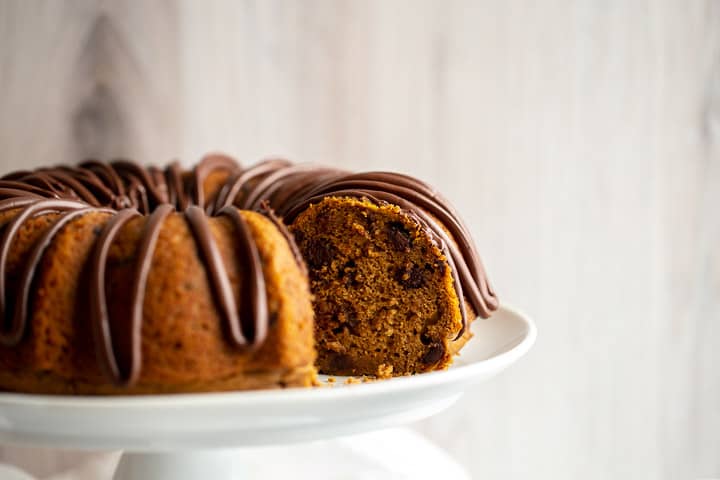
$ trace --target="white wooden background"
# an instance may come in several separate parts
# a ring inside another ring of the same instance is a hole
[[[720,3],[716,1],[329,1],[42,1],[0,0],[0,170],[96,157],[130,156],[151,163],[178,157],[188,164],[208,150],[224,150],[249,163],[269,153],[363,169],[398,169],[434,182],[465,212],[502,299],[532,313],[539,326],[539,342],[529,356],[508,373],[468,394],[455,409],[417,426],[446,447],[478,478],[587,479],[688,479],[720,475]]]

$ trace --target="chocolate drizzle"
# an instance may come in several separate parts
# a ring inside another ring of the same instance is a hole
[[[40,260],[34,257],[41,255],[51,239],[43,238],[38,242],[22,275],[19,282],[21,286],[20,295],[20,301],[15,304],[14,312],[10,312],[9,301],[7,295],[6,268],[10,247],[19,230],[27,219],[35,215],[52,212],[62,212],[81,209],[85,212],[90,210],[84,204],[72,201],[62,200],[46,200],[29,197],[25,199],[21,198],[4,200],[0,202],[0,213],[20,207],[24,207],[22,211],[5,226],[0,245],[0,312],[3,322],[0,331],[0,344],[7,346],[15,346],[21,341],[27,322],[27,306],[23,300],[28,294],[22,292],[28,289],[34,275],[35,267]],[[62,216],[58,222],[67,223],[66,216]],[[58,229],[51,227],[49,232],[54,235]]]
[[[220,210],[219,215],[227,216],[232,222],[238,234],[238,244],[242,253],[240,257],[248,260],[244,266],[248,273],[246,277],[251,280],[244,284],[242,289],[240,319],[252,319],[251,328],[243,332],[238,321],[230,322],[231,334],[234,342],[239,345],[243,345],[248,342],[252,345],[260,344],[266,338],[269,319],[265,281],[262,269],[262,264],[259,252],[248,227],[237,208],[229,206]]]
[[[90,258],[91,265],[90,284],[90,297],[91,327],[97,356],[103,369],[118,383],[122,380],[121,368],[115,351],[121,347],[113,345],[113,336],[118,334],[117,328],[113,331],[110,320],[106,297],[105,276],[109,249],[114,239],[124,225],[133,218],[141,216],[135,209],[124,209],[118,213],[106,223],[95,244],[94,250]],[[129,353],[125,352],[124,357],[128,357]]]
[[[292,234],[280,218],[269,205],[269,202],[263,201],[260,205],[260,212],[262,213],[275,224],[276,227],[285,238],[289,245],[296,262],[301,270],[306,275],[308,274],[305,262]]]
[[[498,306],[498,301],[487,279],[484,269],[469,232],[449,203],[427,185],[417,180],[403,175],[383,172],[349,175],[326,182],[307,192],[303,198],[295,198],[286,207],[284,214],[287,221],[291,222],[310,204],[318,202],[328,195],[367,198],[377,203],[383,202],[398,205],[418,223],[422,225],[443,252],[451,268],[463,319],[463,329],[459,335],[467,328],[468,322],[463,300],[466,295],[477,314],[487,319]],[[452,237],[446,233],[445,228],[449,231]]]
[[[397,205],[411,218],[420,225],[433,242],[439,247],[448,261],[458,297],[463,326],[458,336],[462,335],[469,324],[465,303],[466,298],[478,315],[486,319],[500,305],[490,284],[470,233],[451,204],[430,186],[410,176],[389,172],[373,172],[354,174],[333,169],[302,165],[296,166],[269,162],[258,164],[255,168],[270,171],[247,185],[234,185],[235,190],[244,193],[233,198],[239,208],[254,209],[265,200],[287,224],[291,224],[299,214],[311,204],[317,203],[327,196],[341,196],[365,198],[378,204],[387,203]]]
[[[44,254],[56,236],[76,219],[93,212],[109,216],[100,230],[89,257],[89,287],[90,323],[98,360],[103,369],[119,385],[131,385],[138,381],[142,365],[142,328],[144,296],[157,242],[167,217],[181,212],[194,238],[229,340],[236,348],[251,349],[262,344],[268,333],[269,312],[262,260],[250,228],[238,208],[262,212],[286,239],[299,266],[306,273],[305,264],[283,220],[291,223],[304,209],[328,196],[364,197],[377,204],[388,203],[396,205],[417,222],[443,252],[449,264],[460,303],[464,331],[468,324],[465,297],[479,315],[486,317],[499,306],[468,231],[451,205],[429,186],[411,177],[394,173],[376,172],[354,175],[340,170],[309,165],[294,165],[285,160],[267,160],[244,170],[232,158],[222,155],[209,155],[190,171],[183,170],[176,161],[165,168],[147,167],[124,160],[107,163],[91,160],[74,167],[65,166],[10,173],[0,179],[0,214],[18,212],[0,229],[0,344],[13,347],[22,341],[28,326],[31,290]],[[114,318],[109,312],[105,282],[111,245],[124,227],[133,220],[142,222],[141,237],[134,260],[129,302],[131,319]],[[56,215],[47,229],[34,244],[21,270],[14,297],[8,298],[6,271],[10,249],[24,223],[37,216],[51,213]],[[218,246],[211,230],[212,217],[224,217],[232,224],[235,235],[240,274],[240,290],[236,296]],[[215,172],[221,184],[214,195],[205,194],[204,184]]]

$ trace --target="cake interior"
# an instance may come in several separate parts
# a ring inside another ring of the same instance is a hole
[[[315,313],[315,336],[318,355],[316,365],[321,373],[340,375],[373,375],[381,377],[417,373],[445,367],[452,361],[452,356],[461,346],[455,339],[462,326],[458,298],[453,287],[453,280],[444,255],[416,221],[396,206],[387,204],[378,205],[364,198],[342,197],[327,197],[319,203],[312,205],[294,220],[291,229],[308,266]]]

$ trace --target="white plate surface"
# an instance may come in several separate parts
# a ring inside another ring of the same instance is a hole
[[[344,386],[344,377],[338,377],[333,387],[202,394],[160,395],[115,397],[50,396],[0,393],[0,442],[86,449],[123,449],[137,451],[160,451],[273,444],[306,441],[380,429],[424,418],[451,406],[470,385],[487,380],[522,357],[535,341],[536,329],[529,317],[505,306],[490,319],[474,321],[472,328],[475,336],[464,349],[451,368],[445,371]]]

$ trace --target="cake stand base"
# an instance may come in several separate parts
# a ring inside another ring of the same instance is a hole
[[[244,477],[240,454],[235,449],[226,449],[222,450],[204,450],[181,452],[143,453],[123,453],[114,476],[113,480],[160,479],[191,480],[206,479],[210,478],[216,480],[237,480]]]

